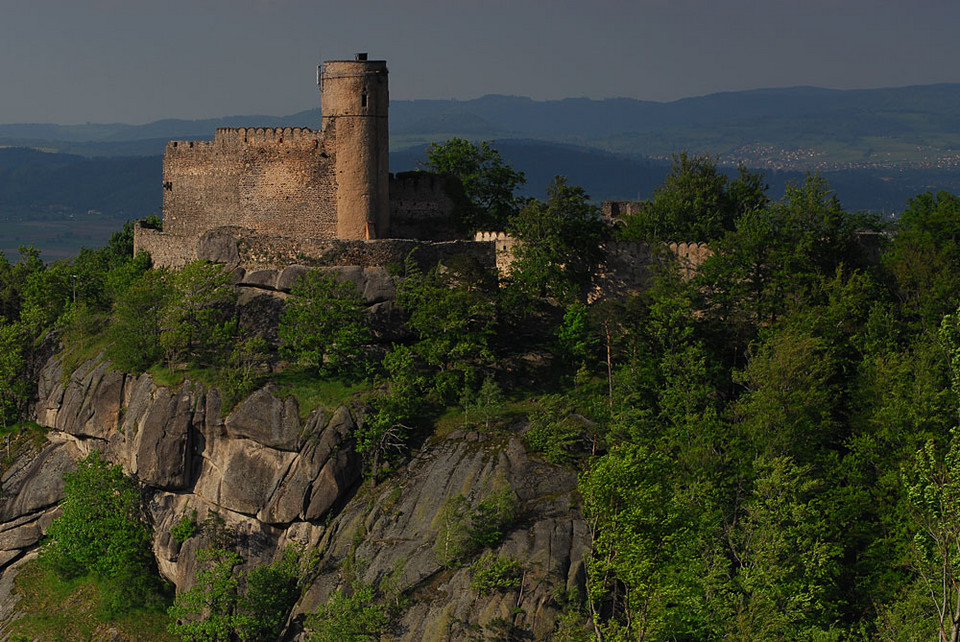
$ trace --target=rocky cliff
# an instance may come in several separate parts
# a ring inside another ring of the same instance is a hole
[[[376,486],[362,480],[361,464],[352,447],[351,436],[358,411],[344,406],[303,412],[294,398],[281,398],[269,388],[260,389],[223,417],[218,391],[188,381],[175,390],[158,386],[149,375],[133,376],[116,371],[106,361],[89,362],[65,378],[60,360],[54,357],[42,369],[34,411],[36,421],[49,429],[48,443],[20,456],[2,478],[4,492],[0,506],[0,567],[6,570],[36,547],[62,496],[62,475],[80,457],[96,448],[141,483],[155,535],[154,550],[160,572],[182,590],[193,582],[194,551],[205,542],[198,536],[179,543],[170,530],[195,509],[200,520],[216,513],[234,533],[239,552],[250,566],[271,561],[288,542],[315,551],[318,560],[304,595],[291,616],[287,639],[302,638],[304,617],[345,583],[344,562],[361,569],[362,581],[375,585],[390,574],[405,604],[393,628],[394,640],[461,639],[499,618],[538,640],[552,632],[558,609],[556,595],[583,590],[583,559],[589,545],[587,529],[575,506],[576,474],[529,457],[516,434],[490,436],[462,431],[429,440],[394,477]],[[518,587],[484,596],[472,589],[469,563],[440,565],[435,547],[444,509],[453,499],[474,508],[493,493],[506,497],[517,510],[494,547],[497,555],[517,559],[524,571]]]

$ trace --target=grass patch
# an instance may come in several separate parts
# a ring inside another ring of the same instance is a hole
[[[62,370],[61,381],[66,383],[74,372],[82,365],[95,359],[102,358],[110,342],[106,329],[108,325],[108,316],[100,316],[102,331],[86,337],[82,341],[67,346],[62,353]]]
[[[0,430],[0,473],[4,473],[14,461],[29,452],[37,453],[49,444],[47,437],[47,429],[33,422],[21,422]]]
[[[365,380],[353,380],[338,378],[324,378],[305,370],[292,368],[271,377],[270,381],[277,386],[280,396],[294,396],[298,401],[301,420],[305,420],[315,408],[322,407],[329,412],[350,400],[366,398],[374,389],[371,383]]]
[[[35,559],[20,567],[15,583],[15,591],[22,597],[17,608],[25,614],[10,624],[8,630],[10,640],[70,640],[115,639],[146,640],[164,642],[178,640],[166,630],[169,621],[164,608],[133,611],[112,621],[102,618],[99,613],[100,587],[91,580],[82,578],[63,582],[53,572],[45,570]]]

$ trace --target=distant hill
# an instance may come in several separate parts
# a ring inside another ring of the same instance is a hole
[[[664,103],[626,99],[593,100],[584,98],[542,101],[522,97],[490,95],[472,100],[412,100],[391,102],[391,171],[415,170],[427,144],[457,136],[477,140],[491,140],[509,161],[527,174],[526,195],[541,196],[554,175],[563,174],[597,200],[647,198],[666,175],[673,152],[710,153],[733,172],[737,163],[764,170],[775,199],[788,181],[799,181],[810,170],[823,172],[849,210],[866,209],[891,213],[902,209],[908,198],[922,191],[944,189],[960,193],[960,83],[896,88],[844,91],[806,87],[722,93]],[[80,244],[99,245],[123,220],[159,212],[162,153],[167,140],[209,140],[217,127],[319,127],[319,108],[284,116],[238,116],[190,121],[170,119],[142,125],[112,124],[59,125],[43,124],[0,124],[0,248],[8,252],[23,241],[52,249],[57,255],[71,255]]]
[[[960,152],[960,83],[883,89],[839,90],[805,87],[720,93],[670,102],[654,102],[623,98],[598,100],[584,98],[538,101],[523,97],[491,95],[471,100],[412,100],[391,102],[391,142],[394,151],[456,136],[485,139],[521,139],[568,143],[633,156],[667,156],[679,150],[710,153],[773,166],[778,162],[788,169],[809,169],[796,166],[795,150],[813,148],[817,163],[916,163],[947,157],[955,158]],[[22,146],[91,156],[160,154],[167,140],[209,138],[217,127],[258,126],[319,126],[319,108],[284,116],[239,116],[191,121],[164,120],[144,125],[96,124],[67,126],[34,124],[0,125],[0,146]],[[763,154],[752,150],[770,148]]]

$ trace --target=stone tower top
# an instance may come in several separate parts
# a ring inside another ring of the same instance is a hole
[[[354,60],[339,60],[325,61],[321,71],[321,97],[322,129],[326,130],[335,119],[342,116],[382,118],[386,119],[388,115],[389,99],[386,60],[368,60],[366,53],[357,53]]]
[[[384,60],[367,60],[366,54],[357,54],[353,61],[338,60],[325,62],[321,71],[321,94],[322,130],[335,144],[337,195],[337,237],[345,239],[373,239],[385,237],[389,229],[389,174],[388,121],[389,99],[387,66]]]

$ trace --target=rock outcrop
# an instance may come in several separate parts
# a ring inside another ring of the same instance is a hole
[[[375,585],[389,575],[410,604],[395,626],[395,636],[404,640],[457,639],[500,618],[539,640],[552,631],[557,613],[556,594],[582,590],[585,576],[583,558],[590,545],[586,526],[575,507],[576,474],[529,457],[517,436],[485,437],[477,433],[456,433],[427,443],[393,479],[376,486],[361,483],[361,464],[353,449],[354,412],[346,407],[302,413],[295,398],[283,398],[270,388],[260,389],[223,416],[219,391],[188,381],[174,390],[157,385],[149,375],[133,376],[116,371],[105,361],[89,362],[64,379],[60,361],[53,357],[42,370],[34,410],[36,421],[49,429],[50,444],[16,461],[2,478],[4,495],[0,507],[0,571],[35,547],[57,509],[63,491],[62,474],[75,466],[75,461],[95,448],[137,478],[144,488],[155,534],[154,549],[161,573],[183,591],[193,583],[196,548],[205,545],[201,535],[179,541],[170,534],[183,517],[195,515],[201,521],[215,514],[235,536],[238,551],[251,566],[271,561],[282,546],[292,543],[322,551],[316,576],[292,615],[287,639],[302,639],[304,618],[343,584],[343,563],[364,568],[362,580]],[[482,596],[470,588],[470,562],[453,568],[440,565],[435,548],[444,506],[456,497],[474,507],[495,492],[507,495],[519,511],[492,550],[497,555],[518,560],[525,570],[519,589]]]

